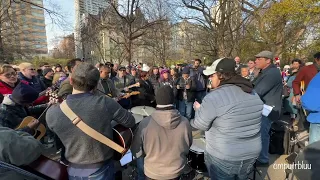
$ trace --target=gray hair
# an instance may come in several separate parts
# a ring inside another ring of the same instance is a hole
[[[71,77],[74,89],[81,91],[89,92],[90,91],[94,89],[97,85],[100,78],[100,74],[98,70],[92,65],[87,63],[81,63],[77,65],[76,65],[72,74]]]

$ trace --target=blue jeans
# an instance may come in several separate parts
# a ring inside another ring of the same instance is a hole
[[[272,122],[268,117],[262,116],[261,123],[261,133],[262,149],[258,158],[258,161],[262,163],[268,163],[269,161],[269,150],[270,136],[269,132],[271,127]]]
[[[253,166],[255,162],[255,158],[246,160],[236,161],[232,161],[222,160],[210,155],[206,151],[205,154],[205,162],[211,179],[214,180],[246,180],[248,179],[248,175],[253,171]]]
[[[138,176],[137,180],[145,180],[144,167],[144,157],[140,157],[136,159],[137,165],[137,170]]]
[[[182,116],[184,116],[189,120],[191,119],[193,107],[193,102],[187,102],[187,100],[179,100],[179,111]]]
[[[74,176],[70,176],[69,174],[69,180],[104,180],[108,179],[109,180],[113,180],[115,179],[115,175],[114,162],[111,160],[106,163],[100,168],[97,171],[86,177]],[[84,170],[85,172],[85,169]]]
[[[320,140],[320,124],[310,123],[309,134],[309,144],[311,144],[312,143]]]

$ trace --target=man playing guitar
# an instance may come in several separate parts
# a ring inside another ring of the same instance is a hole
[[[109,75],[111,71],[110,67],[106,65],[101,65],[99,69],[100,73],[100,81],[98,82],[97,91],[98,94],[108,95],[110,97],[115,98],[113,97],[118,97],[120,93],[115,87],[112,80],[110,79]]]
[[[12,93],[11,95],[7,95],[5,96],[0,108],[0,123],[3,127],[7,127],[13,129],[17,128],[20,123],[22,122],[25,117],[29,116],[32,112],[36,111],[40,108],[40,109],[44,109],[43,108],[39,106],[47,106],[46,104],[42,105],[33,106],[28,108],[28,105],[32,104],[38,97],[39,93],[35,91],[32,87],[24,83],[19,83],[15,88]],[[22,128],[21,130],[29,133],[33,135],[34,133],[33,129],[37,126],[39,121],[37,120],[33,120],[35,121],[30,122],[27,127]]]
[[[62,111],[59,105],[53,105],[48,111],[46,115],[47,124],[50,129],[55,132],[62,142],[65,147],[65,156],[69,163],[68,171],[69,179],[79,179],[83,178],[96,179],[114,179],[113,150],[109,147],[90,137],[70,121],[70,120]],[[114,120],[118,123],[126,127],[133,127],[135,124],[135,120],[131,113],[122,108],[119,104],[110,98],[105,96],[95,96],[92,92],[96,87],[100,79],[98,70],[93,66],[87,63],[81,63],[76,65],[70,79],[70,82],[73,87],[72,94],[67,96],[66,102],[70,109],[89,126],[110,139],[113,139],[111,121]]]

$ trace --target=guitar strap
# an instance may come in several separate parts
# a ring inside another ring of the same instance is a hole
[[[67,104],[65,100],[60,104],[60,107],[62,111],[72,122],[77,127],[86,134],[96,140],[102,143],[120,153],[122,153],[126,150],[125,149],[108,138],[92,128],[85,123],[84,123],[82,119],[73,112]]]

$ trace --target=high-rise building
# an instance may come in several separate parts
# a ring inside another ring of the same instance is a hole
[[[81,29],[83,26],[86,20],[87,14],[96,15],[99,13],[100,9],[104,9],[107,7],[108,3],[108,1],[106,0],[75,0],[75,33],[74,31],[75,39],[75,47],[76,57],[79,58],[83,58],[83,50],[81,38]]]
[[[20,55],[24,56],[45,55],[47,54],[47,38],[46,33],[44,13],[43,6],[43,0],[30,0],[30,3],[26,2],[19,1],[19,3],[9,0],[5,0],[0,2],[2,8],[7,8],[7,13],[2,17],[0,25],[1,30],[2,41],[4,48],[12,51],[13,56]],[[6,7],[6,3],[10,3],[12,5],[10,7]]]

